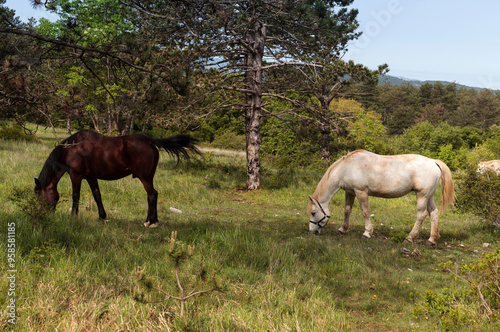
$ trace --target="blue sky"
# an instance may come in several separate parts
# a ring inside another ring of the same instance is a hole
[[[351,44],[350,50],[343,59],[350,59],[374,69],[380,64],[388,63],[391,75],[424,80],[444,80],[472,86],[494,89],[500,89],[500,6],[500,0],[479,0],[475,1],[451,0],[355,0],[352,7],[359,9],[358,19],[363,35]]]
[[[389,65],[390,75],[421,80],[443,80],[467,85],[492,89],[500,89],[500,1],[496,0],[453,0],[355,0],[352,7],[359,9],[358,19],[363,36],[350,44],[350,51],[345,55],[344,60],[353,60],[374,69],[379,65],[385,63]],[[25,22],[30,17],[38,18],[46,17],[47,13],[41,9],[33,9],[28,0],[7,0],[6,6],[16,10],[16,14]]]

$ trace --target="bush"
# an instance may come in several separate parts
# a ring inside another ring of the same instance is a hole
[[[26,187],[21,188],[17,187],[14,187],[10,196],[10,200],[20,208],[22,212],[28,216],[31,220],[34,226],[47,226],[51,221],[51,212],[50,207],[41,200],[40,196],[35,194],[32,188]]]
[[[458,180],[456,205],[462,212],[470,212],[482,217],[495,226],[500,228],[500,176],[490,171],[481,174],[476,171],[476,164],[471,164],[468,169]]]
[[[486,319],[493,318],[497,318],[500,312],[500,281],[498,277],[500,270],[500,249],[494,252],[486,253],[475,263],[452,267],[454,264],[450,261],[439,265],[443,270],[449,272],[456,278],[465,282],[466,287],[454,290],[446,288],[442,289],[441,292],[435,292],[431,290],[426,290],[423,303],[415,307],[412,314],[417,318],[424,317],[428,320],[429,316],[438,318],[443,329],[447,331],[462,330],[466,327],[470,327],[474,325],[478,319],[484,319],[484,317],[477,317],[474,314],[475,310],[467,310],[467,308],[474,307],[481,307],[483,311],[482,315],[486,316]],[[412,292],[411,296],[415,296]]]
[[[32,141],[36,141],[37,139],[36,135],[26,134],[24,130],[18,123],[12,125],[6,124],[0,126],[0,138],[8,140],[17,140]]]
[[[418,318],[425,317],[427,320],[430,317],[436,317],[444,330],[449,331],[459,330],[469,323],[473,322],[473,317],[470,317],[462,302],[465,301],[466,293],[462,292],[454,292],[444,287],[440,293],[435,292],[431,290],[426,290],[423,304],[417,306],[413,311],[414,317]]]
[[[217,148],[223,149],[240,150],[245,150],[246,146],[246,137],[243,135],[238,135],[232,132],[226,132],[221,135],[215,137],[213,141],[211,142],[210,146]]]

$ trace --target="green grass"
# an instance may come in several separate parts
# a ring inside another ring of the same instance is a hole
[[[415,218],[416,201],[413,195],[391,200],[370,198],[371,213],[375,214],[373,239],[362,239],[364,224],[358,203],[354,206],[350,233],[340,236],[336,231],[343,218],[343,194],[339,193],[331,202],[332,219],[320,237],[308,233],[307,196],[313,192],[322,173],[308,170],[276,170],[265,164],[264,189],[250,192],[243,190],[246,170],[244,160],[207,154],[204,160],[192,160],[175,167],[175,162],[163,153],[154,182],[159,194],[158,210],[161,224],[155,230],[142,227],[147,211],[146,194],[139,181],[130,177],[117,181],[99,183],[109,221],[100,221],[87,183],[82,186],[80,213],[77,217],[70,216],[71,188],[69,177],[65,175],[58,186],[61,200],[50,222],[37,227],[9,198],[13,187],[34,187],[33,178],[37,176],[53,146],[50,132],[39,132],[39,142],[0,141],[0,230],[6,235],[8,223],[16,223],[16,278],[17,324],[13,326],[7,323],[8,267],[5,262],[0,283],[0,301],[2,308],[2,327],[8,329],[40,331],[54,330],[69,331],[178,331],[411,331],[444,330],[437,316],[415,318],[411,312],[423,303],[426,290],[459,289],[466,287],[440,268],[440,264],[449,261],[459,264],[477,261],[482,253],[498,248],[498,232],[475,217],[449,209],[441,217],[438,247],[424,246],[430,232],[429,219],[422,226],[418,245],[391,241],[398,232],[410,232]],[[214,292],[191,299],[187,304],[188,316],[181,319],[179,305],[174,301],[144,304],[135,300],[136,295],[144,292],[146,302],[157,302],[165,299],[160,293],[146,292],[137,285],[135,276],[138,266],[159,288],[175,293],[177,289],[172,263],[168,257],[168,241],[173,230],[178,231],[178,239],[195,247],[195,255],[181,266],[181,279],[187,289],[206,289],[209,281],[205,276],[215,270],[226,292]],[[472,306],[470,318],[456,329],[494,331],[500,327],[498,320],[485,319],[479,307]],[[412,251],[418,248],[420,256],[405,256],[400,252],[403,247]],[[5,236],[0,243],[0,251],[7,253],[7,241]],[[170,206],[181,210],[182,214],[171,212]],[[483,242],[491,243],[493,248],[483,248]]]

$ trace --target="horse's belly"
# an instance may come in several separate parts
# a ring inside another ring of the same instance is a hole
[[[91,173],[92,176],[98,179],[103,180],[117,180],[123,178],[132,174],[133,173],[129,170],[106,170],[100,169],[102,170],[96,170]]]
[[[411,183],[408,179],[399,179],[392,177],[394,178],[387,178],[381,182],[381,180],[371,181],[367,184],[366,190],[369,196],[379,197],[384,198],[395,198],[403,196],[407,194],[413,190]]]
[[[368,190],[368,195],[370,196],[384,198],[396,198],[404,196],[413,190],[405,188],[404,190],[383,191],[373,190]]]

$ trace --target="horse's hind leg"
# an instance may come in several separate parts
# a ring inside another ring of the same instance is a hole
[[[106,219],[106,213],[104,209],[100,192],[98,184],[98,180],[95,178],[88,178],[87,181],[90,187],[95,201],[98,207],[99,218],[102,219]]]
[[[414,243],[417,238],[418,238],[419,230],[426,216],[427,211],[428,199],[426,196],[418,192],[417,193],[417,216],[416,221],[413,228],[406,239],[408,241],[412,243]]]
[[[440,236],[439,234],[438,227],[438,220],[439,214],[438,209],[435,204],[433,197],[431,197],[428,202],[427,206],[427,210],[429,214],[431,221],[431,233],[428,242],[433,245],[435,245]]]
[[[350,226],[350,220],[349,222],[350,215],[352,211],[353,204],[356,196],[347,192],[345,192],[345,202],[344,219],[343,223],[341,226],[338,230],[339,233],[343,234],[347,233],[348,230]]]
[[[157,226],[158,219],[157,214],[157,202],[158,192],[154,188],[153,181],[149,181],[140,179],[147,193],[148,209],[148,214],[146,222],[144,224],[145,227],[150,227],[152,228]]]
[[[365,232],[363,233],[363,237],[370,238],[373,232],[373,227],[370,220],[369,205],[368,193],[363,191],[356,191],[356,196],[360,204],[365,222]]]

